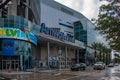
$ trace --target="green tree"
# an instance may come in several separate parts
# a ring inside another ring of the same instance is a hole
[[[105,45],[103,52],[104,52],[103,61],[107,64],[111,62],[111,51],[112,51],[109,47],[108,49]]]
[[[100,31],[100,33],[104,35],[106,38],[106,40],[108,40],[111,47],[116,50],[120,50],[120,45],[119,47],[120,43],[120,27],[119,29],[120,25],[120,4],[119,6],[120,0],[108,0],[106,1],[111,1],[106,5],[102,5],[99,10],[98,20],[97,18],[96,23],[96,28],[95,29]]]
[[[98,59],[96,60],[98,61],[102,61],[106,63],[106,64],[109,63],[111,58],[110,57],[111,49],[106,47],[103,43],[95,43],[95,42],[90,46],[95,50],[94,54],[94,58]],[[96,52],[99,51],[99,54]],[[109,61],[109,62],[108,63],[108,61]]]
[[[102,52],[104,44],[102,43],[95,43],[95,42],[91,45],[92,47],[95,51],[94,53],[94,57],[98,59],[97,60],[101,61],[102,59]],[[98,51],[99,51],[99,54],[95,53]]]
[[[102,56],[104,45],[103,43],[99,43],[98,45],[98,49],[100,53],[98,54],[100,54],[99,61],[102,61],[103,56]]]
[[[115,63],[119,63],[120,59],[120,55],[116,53],[114,54],[115,58],[114,59]]]
[[[96,53],[97,49],[98,43],[95,43],[95,42],[91,45],[94,50],[95,50],[94,55],[95,59],[97,56],[97,51]]]

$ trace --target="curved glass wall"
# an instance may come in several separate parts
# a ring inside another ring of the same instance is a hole
[[[7,27],[14,28],[25,29],[29,30],[28,25],[28,21],[22,17],[16,16],[8,16],[8,18],[0,18],[0,27]]]
[[[15,33],[11,30],[14,30],[16,28],[17,31],[17,28],[19,33],[21,29],[22,31],[26,30],[31,31],[29,36],[29,33],[28,35],[26,34],[24,35],[28,36],[28,39],[30,35],[32,39],[33,36],[33,38],[36,37],[33,33],[32,35],[31,32],[34,32],[35,34],[39,32],[39,30],[34,27],[38,26],[34,24],[22,17],[18,16],[10,16],[12,15],[8,16],[7,18],[0,18],[0,30],[1,28],[0,33],[0,55],[1,55],[3,51],[3,46],[4,48],[3,43],[4,40],[9,40],[9,39],[14,40],[13,42],[14,54],[17,55],[30,55],[32,54],[31,49],[31,45],[33,44],[29,43],[32,41],[27,41],[27,40],[25,41],[21,39],[17,39],[17,37],[15,37],[12,39],[12,37],[7,38],[6,39],[7,35],[3,35],[3,33],[6,32],[5,34],[8,33],[8,30],[13,33]],[[37,41],[37,38],[34,39]],[[7,48],[9,45],[6,45]],[[20,35],[18,34],[16,33],[16,35]],[[9,42],[4,42],[6,43],[10,42],[8,41]],[[4,32],[3,31],[4,29]],[[22,37],[22,34],[21,35]],[[37,42],[36,43],[37,45]]]
[[[87,44],[87,30],[84,30],[82,23],[79,21],[75,22],[74,23],[74,27],[75,39],[76,39],[83,42],[85,44]]]
[[[39,30],[40,27],[23,18],[24,17],[16,16],[9,16],[6,18],[0,18],[0,66],[1,64],[0,69],[8,69],[10,67],[11,69],[15,69],[18,68],[22,70],[25,70],[31,68],[32,64],[31,63],[33,51],[31,47],[34,47],[31,45],[37,45],[37,36],[36,38],[35,33],[36,35],[40,33]],[[37,26],[38,28],[36,28]]]
[[[14,50],[16,55],[31,55],[32,54],[31,50],[32,52],[31,47],[31,43],[25,42],[26,41],[15,40],[14,46]]]
[[[33,23],[32,23],[26,19],[22,17],[18,16],[13,16],[11,15],[6,18],[0,18],[0,27],[3,27],[16,28],[28,30],[34,33],[35,34],[41,33],[39,32],[40,26],[41,25],[37,25]]]

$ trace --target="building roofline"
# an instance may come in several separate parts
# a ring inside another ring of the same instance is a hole
[[[53,0],[41,0],[41,2],[48,5],[49,6],[58,10],[62,10],[60,9],[63,8],[73,13],[73,15],[71,16],[73,16],[80,19],[84,19],[90,21],[90,20],[81,13],[75,10],[64,5]]]

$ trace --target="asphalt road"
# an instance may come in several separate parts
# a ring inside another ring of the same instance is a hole
[[[44,72],[40,72],[28,74],[15,74],[7,75],[3,75],[4,77],[11,78],[11,80],[120,80],[120,66],[114,66],[116,67],[107,68],[104,70],[93,70],[92,67],[88,67],[87,70],[83,71],[78,71],[64,70],[48,71]],[[0,79],[1,80],[8,80],[6,79]]]
[[[10,80],[12,79],[2,76],[0,76],[0,80]]]

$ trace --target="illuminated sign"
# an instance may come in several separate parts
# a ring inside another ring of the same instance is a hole
[[[45,23],[42,23],[41,26],[40,32],[45,34],[48,35],[53,36],[58,39],[61,40],[70,41],[68,42],[73,42],[74,44],[75,40],[76,39],[66,36],[66,34],[65,36],[63,32],[59,32],[55,30],[49,28],[45,26]]]
[[[0,38],[6,38],[19,39],[27,41],[32,43],[36,45],[37,45],[37,39],[35,35],[29,31],[28,30],[24,30],[13,28],[0,28]]]

